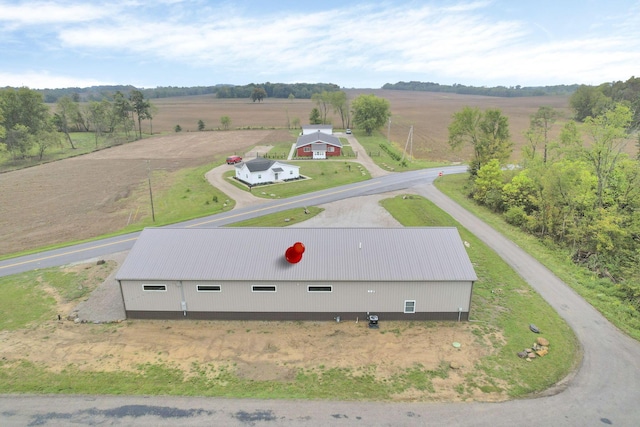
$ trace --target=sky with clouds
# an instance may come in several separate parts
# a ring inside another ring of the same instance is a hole
[[[378,88],[387,83],[410,80],[481,86],[532,86],[581,83],[595,85],[608,81],[625,80],[640,73],[640,0],[490,0],[414,1],[392,0],[351,1],[257,0],[213,1],[200,0],[20,1],[0,1],[0,86],[43,88],[78,87],[107,84],[130,84],[140,87],[173,86],[201,86],[271,82],[334,83],[347,88]]]

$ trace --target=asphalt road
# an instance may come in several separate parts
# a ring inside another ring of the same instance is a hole
[[[574,330],[582,346],[583,355],[582,364],[575,374],[544,396],[500,403],[406,403],[252,400],[180,397],[65,396],[0,396],[0,426],[43,425],[127,425],[160,426],[181,424],[191,426],[301,425],[306,426],[384,426],[422,425],[427,426],[504,426],[527,425],[566,426],[640,426],[640,344],[620,332],[578,295],[520,248],[450,200],[431,185],[438,171],[433,170],[394,174],[360,183],[282,201],[271,202],[256,207],[180,224],[186,227],[206,227],[217,226],[282,209],[325,203],[344,198],[408,188],[431,199],[498,253],[536,289],[560,314]],[[125,250],[134,242],[135,234],[106,242],[95,242],[92,247],[68,248],[58,253],[39,254],[33,258],[8,260],[0,264],[0,274],[9,274],[13,271],[32,269],[36,266],[59,265],[101,254]],[[445,169],[445,173],[457,173],[459,168]]]

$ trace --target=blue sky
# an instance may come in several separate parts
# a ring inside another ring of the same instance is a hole
[[[347,88],[378,88],[384,84],[411,80],[482,86],[530,86],[581,83],[596,85],[608,81],[625,80],[640,73],[640,0],[575,0],[363,1],[276,1],[134,0],[89,1],[0,1],[0,86],[27,86],[33,88],[81,87],[104,84],[131,84],[138,87],[187,86],[273,82],[331,82]]]

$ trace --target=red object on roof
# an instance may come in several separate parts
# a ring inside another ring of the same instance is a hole
[[[288,262],[293,264],[297,263],[302,259],[302,255],[305,250],[305,246],[301,242],[297,242],[292,246],[291,246],[286,250],[285,254],[285,258]]]

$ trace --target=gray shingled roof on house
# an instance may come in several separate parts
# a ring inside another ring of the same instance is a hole
[[[266,158],[257,157],[257,158],[244,162],[250,172],[254,172],[265,171],[269,169],[275,162],[274,160],[264,159]],[[242,167],[242,164],[240,164],[239,167]]]
[[[297,138],[296,147],[297,148],[301,147],[315,143],[324,143],[339,147],[342,147],[339,138],[332,135],[329,135],[318,131],[318,132],[300,136]]]
[[[214,228],[208,229],[150,228],[144,229],[115,277],[119,280],[232,280],[321,281],[475,281],[477,278],[456,227],[408,227],[404,228]],[[304,243],[306,249],[300,262],[291,265],[284,258],[285,251],[297,241]]]
[[[256,158],[245,162],[244,161],[244,165],[246,165],[250,172],[259,172],[269,170],[276,162],[276,161],[259,157]],[[279,172],[284,171],[280,167],[273,170]],[[242,167],[242,163],[235,166],[240,168]],[[278,163],[287,165],[288,164],[280,162]]]

